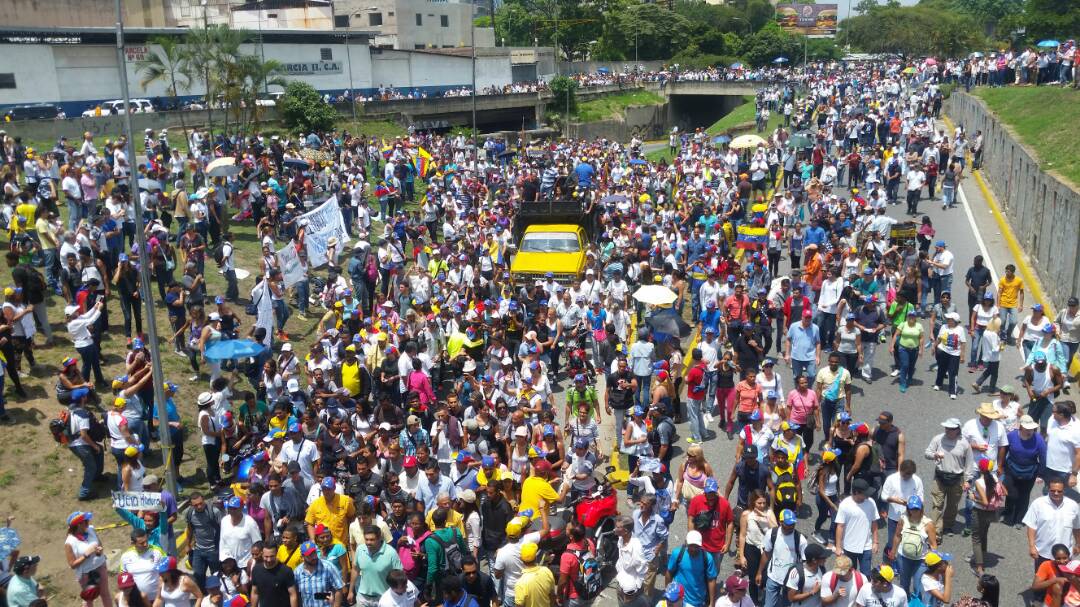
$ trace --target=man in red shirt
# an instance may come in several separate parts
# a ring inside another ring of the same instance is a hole
[[[725,320],[728,323],[729,331],[732,326],[740,326],[748,320],[749,304],[750,302],[744,291],[745,289],[744,284],[740,283],[734,286],[734,293],[726,298],[723,303],[723,309]]]
[[[695,443],[702,442],[706,436],[705,431],[706,426],[703,414],[705,406],[707,389],[706,372],[707,365],[703,359],[702,349],[694,348],[691,354],[692,360],[686,378],[688,403],[687,410],[691,434],[690,441]]]
[[[719,484],[716,479],[711,477],[705,480],[704,489],[704,494],[696,496],[690,501],[688,512],[689,525],[692,529],[700,532],[703,540],[702,548],[711,554],[718,564],[728,549],[728,538],[732,537],[734,520],[733,512],[727,499],[719,495]]]
[[[575,583],[580,575],[580,562],[591,550],[585,537],[585,528],[575,521],[569,521],[565,528],[569,541],[565,551],[561,554],[559,564],[559,575],[557,587],[558,603],[564,607],[583,607],[586,602],[580,596],[575,587]]]

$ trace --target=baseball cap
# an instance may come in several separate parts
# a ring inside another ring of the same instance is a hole
[[[833,450],[827,450],[822,453],[822,461],[825,463],[829,463],[836,460],[837,452]]]
[[[873,577],[891,583],[895,576],[894,570],[889,565],[881,565],[873,570],[872,573]]]
[[[687,533],[686,538],[686,545],[691,546],[702,546],[702,536],[700,532],[696,530],[692,530]]]
[[[481,459],[481,463],[482,467],[489,468],[494,467],[495,463],[494,457],[490,455],[484,455]]]
[[[924,557],[924,561],[927,566],[934,566],[941,562],[950,562],[952,559],[952,555],[948,553],[944,553],[936,551],[931,551]]]
[[[322,479],[320,485],[323,490],[328,489],[333,490],[336,486],[335,479],[331,476],[327,476]]]
[[[1041,351],[1036,351],[1033,355],[1033,360],[1036,362],[1045,362],[1047,359],[1045,352]]]
[[[749,583],[747,578],[736,574],[734,574],[725,579],[725,589],[729,594],[733,592],[748,589]]]
[[[684,588],[680,583],[673,581],[665,588],[664,595],[665,601],[674,602],[681,600],[684,594]]]
[[[300,551],[303,556],[307,556],[317,552],[318,548],[316,544],[312,541],[308,540],[303,542],[300,546]]]
[[[418,463],[416,457],[411,455],[403,457],[403,466],[407,468],[413,468],[417,467]]]
[[[81,523],[91,521],[93,518],[93,513],[91,512],[76,511],[71,513],[67,519],[68,526],[71,527]]]
[[[135,586],[135,581],[133,575],[125,571],[124,572],[120,572],[117,578],[117,586],[120,590],[131,588]]]
[[[946,241],[944,240],[939,240],[935,242],[935,246],[938,247],[945,247],[946,245]]]
[[[522,533],[524,525],[527,521],[521,517],[514,517],[506,524],[505,531],[508,536],[515,537]]]
[[[824,559],[828,557],[828,553],[824,547],[818,544],[808,544],[805,549],[805,556],[806,560],[813,560]]]
[[[714,478],[710,477],[705,480],[704,486],[704,493],[715,493],[719,491],[719,486],[718,481]]]
[[[869,489],[869,485],[867,481],[863,479],[859,478],[853,481],[851,487],[853,493],[857,492],[859,493],[866,494]]]
[[[533,562],[537,556],[538,550],[538,544],[534,542],[527,542],[521,546],[521,559],[525,562]]]
[[[759,421],[762,419],[762,415],[760,411],[761,410],[755,409],[750,415],[750,420],[753,421]]]
[[[743,459],[757,459],[759,452],[757,446],[752,444],[749,444],[743,447],[742,454]]]
[[[232,496],[225,501],[225,505],[227,509],[237,508],[241,508],[243,505],[241,498],[236,496]]]
[[[295,422],[292,422],[288,427],[288,431],[292,433],[299,432],[301,431],[301,427],[299,423]]]
[[[1032,305],[1031,309],[1034,311],[1043,311],[1044,309],[1041,303],[1037,303],[1033,305]]]
[[[782,524],[792,526],[797,523],[797,518],[796,513],[789,509],[783,509],[781,513],[780,519]]]
[[[911,495],[907,501],[906,508],[909,510],[922,510],[924,506],[922,498],[917,495]]]

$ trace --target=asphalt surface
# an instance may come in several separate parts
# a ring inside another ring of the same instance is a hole
[[[918,473],[924,484],[928,515],[934,466],[923,454],[932,437],[943,431],[939,422],[955,416],[963,423],[972,418],[979,403],[992,400],[988,393],[974,394],[970,386],[977,375],[968,373],[963,363],[957,378],[959,397],[950,401],[947,391],[933,391],[934,372],[928,371],[933,356],[927,351],[920,356],[913,382],[905,394],[900,393],[894,379],[888,376],[892,356],[880,346],[875,358],[874,380],[869,384],[858,377],[854,378],[853,416],[875,428],[877,414],[883,410],[890,410],[906,438],[906,457],[916,462]],[[963,277],[976,255],[983,254],[992,271],[995,285],[1006,264],[1017,263],[1011,256],[974,180],[968,176],[962,183],[960,201],[954,209],[942,210],[940,198],[932,201],[923,198],[919,205],[919,212],[930,216],[937,231],[937,238],[945,240],[956,257],[954,287],[960,313],[965,319],[968,312]],[[1001,605],[1026,605],[1030,595],[1022,594],[1030,585],[1033,575],[1032,560],[1027,553],[1026,532],[995,523],[990,529],[988,551],[985,558],[985,573],[997,576],[1001,586]],[[953,555],[955,568],[953,601],[966,594],[976,595],[977,579],[970,564],[972,539],[958,534],[943,538],[939,547]],[[702,444],[705,454],[723,488],[734,462],[736,442],[720,432]],[[1019,371],[1022,361],[1021,353],[1013,346],[1003,353],[998,383],[1020,386]],[[682,509],[670,527],[669,554],[684,543],[688,519]],[[690,432],[685,423],[679,425],[678,456],[673,460],[672,469],[677,471],[682,461]],[[777,366],[786,392],[793,386],[791,369],[781,361]],[[613,587],[609,587],[595,603],[606,607],[616,604]],[[801,517],[797,528],[807,537],[812,533],[814,516]],[[722,561],[720,582],[733,572],[735,559],[729,555]],[[909,220],[902,200],[899,205],[889,206],[889,214],[902,221]],[[879,531],[879,545],[883,548],[887,541],[885,528]],[[630,508],[624,498],[620,503],[620,513],[630,513]],[[813,499],[804,482],[805,501],[812,505]],[[790,267],[786,257],[781,263],[781,272],[787,273]],[[611,433],[610,418],[606,418],[604,431]],[[1033,497],[1042,492],[1042,485],[1038,484],[1033,491]],[[1035,303],[1028,292],[1024,305]],[[875,554],[874,565],[880,564],[882,554]],[[820,444],[822,432],[818,429],[815,440]],[[662,589],[662,575],[656,585]]]

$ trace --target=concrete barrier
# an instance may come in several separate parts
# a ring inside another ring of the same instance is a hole
[[[123,115],[106,115],[98,117],[77,117],[65,119],[52,119],[17,121],[6,123],[1,126],[11,137],[20,136],[27,141],[47,141],[54,142],[63,135],[70,140],[81,140],[83,133],[89,131],[98,141],[102,138],[113,138],[123,134]],[[181,116],[187,127],[208,125],[208,112],[204,110],[193,111],[170,111],[132,114],[132,127],[134,135],[141,143],[141,133],[148,127],[156,132],[165,128],[178,130],[181,126]],[[278,120],[276,109],[272,107],[260,108],[260,123],[276,124]],[[215,110],[213,113],[215,125],[223,125],[223,110]]]
[[[977,130],[982,130],[984,138],[981,176],[988,181],[1001,204],[1001,209],[1053,303],[1059,306],[1069,297],[1080,292],[1080,201],[1080,190],[1061,179],[1043,171],[1034,152],[1022,144],[1011,128],[997,120],[982,100],[963,92],[955,92],[945,101],[944,109],[954,123],[964,128],[972,141]]]

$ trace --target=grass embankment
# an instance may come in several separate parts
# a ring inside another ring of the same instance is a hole
[[[641,106],[662,104],[666,101],[664,97],[650,91],[637,90],[607,95],[579,103],[578,110],[573,119],[579,122],[588,122],[607,119],[621,116],[625,109],[632,106]]]
[[[54,386],[61,359],[75,353],[62,319],[63,298],[52,297],[47,301],[48,313],[57,342],[53,348],[36,348],[37,366],[31,369],[25,359],[22,367],[32,375],[23,380],[28,399],[14,398],[9,381],[5,382],[9,399],[6,406],[15,423],[4,427],[4,440],[0,442],[0,499],[0,514],[16,517],[13,523],[23,538],[23,553],[43,556],[37,577],[58,604],[75,604],[77,590],[64,561],[63,544],[56,539],[62,535],[67,512],[91,509],[110,558],[128,545],[128,529],[115,527],[120,518],[111,510],[107,485],[98,485],[99,498],[91,503],[77,502],[74,497],[81,479],[82,467],[68,450],[55,444],[47,425],[61,408],[55,397]],[[202,364],[198,381],[189,381],[193,374],[186,358],[173,354],[170,325],[161,303],[155,308],[164,378],[181,386],[175,399],[185,430],[185,455],[180,467],[187,495],[193,490],[206,491],[205,464],[195,423],[195,397],[209,385],[206,363]],[[241,298],[246,299],[259,271],[260,248],[252,221],[229,223],[234,236],[236,266],[254,274],[239,284]],[[123,374],[127,342],[118,300],[109,299],[110,330],[102,339],[103,370],[107,379]],[[300,356],[306,352],[324,309],[312,307],[305,321],[298,318],[295,308],[285,327]],[[363,121],[339,126],[355,133],[387,138],[405,134],[405,130],[390,122]],[[206,262],[207,293],[211,296],[224,294],[226,283],[212,260]],[[151,470],[163,476],[162,461],[156,443],[144,461]],[[240,318],[244,333],[255,319],[244,314],[243,306],[232,306]],[[234,393],[252,388],[244,377],[225,373],[236,380]],[[170,129],[170,142],[184,150],[181,129]],[[105,472],[114,480],[115,464],[111,455],[105,454]],[[382,223],[374,223],[370,239],[376,239],[382,230]],[[280,127],[267,127],[265,133],[282,133]],[[60,204],[61,212],[66,221],[67,205]],[[104,142],[104,136],[94,139],[99,148]],[[151,290],[158,301],[156,283]],[[135,147],[141,151],[141,139]],[[42,508],[43,499],[50,507]],[[119,133],[108,135],[114,140]],[[374,212],[378,205],[371,201]]]
[[[1080,107],[1080,91],[1048,86],[1032,87],[976,88],[974,94],[985,102],[996,116],[1013,129],[1020,141],[1036,152],[1042,170],[1055,172],[1075,186],[1080,186],[1080,128],[1075,117],[1076,108]]]
[[[706,128],[706,132],[710,135],[728,134],[734,137],[738,134],[734,131],[750,132],[754,131],[755,113],[754,96],[743,96],[744,102],[711,125]],[[657,162],[663,159],[668,159],[669,149],[665,147],[647,152],[645,157],[652,162]],[[772,112],[765,133],[770,133],[782,123],[782,115],[776,112]]]

